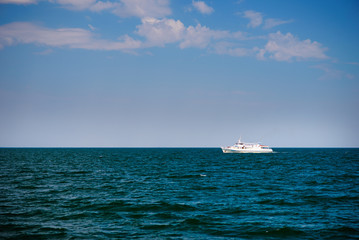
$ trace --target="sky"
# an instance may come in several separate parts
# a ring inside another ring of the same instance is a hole
[[[239,0],[113,0],[0,0],[0,147],[215,147],[232,145],[240,136],[244,142],[259,142],[274,147],[359,147],[359,1],[337,1],[281,0],[275,1]]]

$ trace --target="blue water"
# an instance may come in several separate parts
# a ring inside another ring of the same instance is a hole
[[[9,149],[1,148],[0,153],[0,239],[134,239],[279,239],[359,239],[359,149],[276,149],[274,154],[223,154],[220,149],[208,148],[110,149]]]

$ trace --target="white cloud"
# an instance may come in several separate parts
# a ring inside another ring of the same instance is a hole
[[[209,29],[208,27],[202,26],[199,23],[196,27],[190,26],[186,28],[180,20],[166,19],[144,18],[146,19],[142,19],[142,24],[136,27],[138,28],[137,34],[146,38],[147,42],[144,45],[148,47],[153,46],[163,46],[168,43],[179,43],[180,48],[187,48],[192,47],[203,48],[207,47],[209,43],[213,40],[220,39],[228,37],[232,37],[228,31],[218,31]],[[237,37],[237,33],[234,35]]]
[[[210,14],[215,10],[212,7],[208,6],[205,2],[201,1],[195,1],[193,0],[192,3],[193,7],[203,14]]]
[[[251,21],[249,23],[247,26],[253,28],[257,27],[262,24],[263,20],[262,14],[259,12],[257,12],[249,10],[247,11],[245,11],[243,16]]]
[[[184,36],[184,31],[186,30],[182,22],[178,20],[176,21],[172,19],[163,19],[159,20],[154,18],[144,18],[141,25],[137,26],[138,30],[137,33],[141,36],[145,37],[147,40],[146,46],[163,46],[168,43],[178,42],[182,40]]]
[[[70,10],[89,10],[94,12],[98,12],[106,10],[115,9],[115,8],[120,6],[118,2],[114,2],[106,1],[106,2],[94,0],[48,0],[51,2],[59,4]]]
[[[6,46],[14,45],[19,43],[28,44],[35,44],[53,47],[63,47],[83,49],[94,50],[121,50],[125,51],[140,48],[141,46],[141,42],[137,41],[126,35],[120,38],[119,41],[111,41],[95,38],[93,34],[90,31],[79,28],[68,28],[52,29],[43,27],[27,22],[16,22],[0,26],[0,49]]]
[[[269,34],[269,39],[264,49],[261,49],[256,57],[264,58],[264,54],[268,53],[270,57],[278,61],[289,61],[293,58],[300,59],[306,59],[311,58],[324,59],[328,58],[324,53],[327,49],[322,47],[321,44],[315,41],[312,42],[310,39],[304,40],[302,41],[295,37],[290,33],[284,35],[279,31],[276,33]]]
[[[100,1],[96,2],[97,3],[91,5],[89,9],[92,11],[96,12],[105,11],[103,10],[113,9],[117,7],[118,5],[118,3],[109,2],[105,2]]]
[[[0,26],[0,48],[17,44],[35,44],[53,47],[61,47],[76,48],[94,50],[124,50],[144,48],[159,46],[164,46],[169,43],[178,43],[180,48],[187,48],[191,47],[202,48],[206,48],[211,43],[217,40],[227,38],[237,38],[238,33],[231,33],[227,31],[217,31],[201,25],[185,27],[180,20],[166,19],[144,18],[141,25],[137,26],[137,34],[147,39],[143,42],[134,39],[126,35],[117,41],[112,41],[96,38],[91,31],[79,28],[67,28],[51,29],[27,22],[16,22]],[[88,25],[90,29],[94,29],[92,25]]]
[[[96,0],[52,0],[52,1],[64,6],[69,9],[76,10],[84,10],[89,8],[96,3]]]
[[[247,26],[248,27],[255,28],[259,26],[264,22],[264,24],[263,28],[266,29],[272,28],[276,26],[292,22],[294,20],[282,20],[278,19],[270,18],[264,20],[263,17],[262,13],[253,11],[252,10],[248,10],[243,13],[243,17],[249,19],[250,21]]]
[[[0,0],[0,4],[35,4],[39,1],[35,0]]]
[[[171,9],[169,7],[169,1],[167,0],[121,0],[119,5],[114,9],[113,13],[121,17],[133,17],[131,16],[142,18],[151,17],[155,18],[159,18],[164,17],[170,14],[171,14]]]
[[[257,55],[256,53],[256,58],[259,60],[265,60],[265,56],[264,56],[266,52],[266,50],[264,49],[255,48],[256,51],[258,51]]]
[[[220,39],[228,37],[230,37],[230,33],[228,31],[224,31],[212,30],[205,26],[201,26],[199,23],[196,27],[190,26],[186,29],[186,32],[183,40],[180,44],[180,48],[184,48],[193,47],[203,48],[207,47],[211,40],[216,39]]]
[[[138,18],[152,17],[161,18],[171,14],[171,10],[169,6],[169,0],[125,0],[109,1],[87,0],[46,0],[54,4],[58,4],[70,10],[89,10],[94,12],[98,12],[106,10],[110,10],[113,13],[121,17],[140,17]],[[0,4],[32,4],[40,2],[42,0],[0,0]]]
[[[268,57],[280,61],[290,61],[293,59],[306,59],[310,58],[323,59],[329,58],[324,53],[327,49],[322,47],[320,43],[308,39],[303,41],[299,40],[290,33],[284,34],[280,32],[269,34],[267,43],[263,48],[253,47],[252,40],[257,38],[248,37],[245,33],[214,30],[200,24],[186,27],[180,20],[169,19],[165,18],[161,19],[147,17],[142,19],[142,23],[137,26],[136,34],[144,38],[144,40],[138,40],[126,35],[115,41],[102,39],[91,31],[96,29],[89,24],[89,30],[78,28],[65,28],[53,29],[44,27],[28,22],[16,22],[0,26],[0,49],[6,46],[11,46],[17,44],[35,44],[50,47],[61,47],[94,50],[119,50],[128,52],[132,50],[156,47],[163,47],[167,44],[176,44],[180,49],[189,48],[197,48],[206,49],[217,54],[227,55],[240,57],[243,56],[252,56],[256,55],[257,59],[262,60]]]
[[[169,7],[169,0],[121,0],[114,2],[108,1],[86,0],[49,0],[64,6],[71,10],[88,10],[96,12],[107,10],[112,10],[113,13],[121,17],[137,17],[141,18],[148,17],[164,17],[170,14],[171,10]]]
[[[293,21],[291,20],[284,20],[269,18],[270,19],[266,19],[263,28],[266,29],[272,28],[283,24],[291,23]]]

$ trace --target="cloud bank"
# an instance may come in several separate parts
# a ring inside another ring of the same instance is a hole
[[[26,5],[27,4],[35,4],[39,1],[37,0],[0,0],[0,4],[22,4]]]
[[[80,49],[97,50],[124,50],[140,48],[141,46],[141,42],[133,39],[127,35],[123,36],[117,41],[111,41],[95,38],[92,32],[79,28],[66,28],[52,29],[26,22],[16,22],[0,26],[0,48],[22,43],[25,44],[32,44],[43,45],[53,47],[64,47]]]
[[[108,10],[117,15],[121,17],[137,17],[141,18],[146,17],[156,17],[158,18],[167,16],[171,14],[171,10],[169,6],[169,0],[129,0],[109,1],[87,0],[49,0],[47,1],[59,5],[70,10],[80,11],[87,10],[95,12],[99,12],[103,11]],[[35,4],[40,2],[40,0],[0,0],[0,4]]]
[[[271,33],[264,37],[248,37],[246,33],[240,31],[234,32],[223,30],[215,30],[201,24],[185,26],[181,21],[166,17],[172,13],[169,4],[169,0],[120,0],[115,2],[109,1],[87,0],[47,0],[53,3],[74,11],[88,10],[98,12],[107,10],[123,18],[130,17],[140,18],[141,22],[132,33],[135,36],[124,35],[115,40],[109,40],[103,39],[91,32],[98,29],[88,23],[89,29],[75,28],[59,28],[55,29],[28,22],[14,22],[0,26],[0,49],[18,44],[34,44],[42,46],[94,50],[118,50],[126,52],[155,47],[165,47],[170,43],[181,49],[190,48],[205,49],[212,53],[237,57],[252,56],[260,60],[272,59],[278,61],[287,61],[311,59],[328,59],[325,53],[326,49],[319,43],[310,39],[301,40],[290,33],[283,34],[279,31]],[[286,21],[271,18],[265,19],[262,13],[249,10],[243,13],[242,17],[249,19],[248,28],[256,28],[262,25],[264,29],[269,29],[279,25],[291,22],[291,20]],[[193,1],[192,6],[202,14],[210,14],[215,10],[203,1]],[[37,3],[41,0],[0,0],[4,4],[26,4]],[[258,43],[258,39],[263,42],[263,46],[253,45]],[[267,39],[267,43],[262,39]]]
[[[324,59],[328,58],[324,53],[327,49],[322,47],[320,43],[313,41],[313,42],[309,39],[302,41],[295,37],[291,33],[283,34],[279,32],[269,34],[269,39],[264,49],[259,50],[259,58],[263,59],[265,54],[269,54],[269,57],[275,60],[280,61],[289,61],[294,58],[299,60],[311,58],[318,59]]]

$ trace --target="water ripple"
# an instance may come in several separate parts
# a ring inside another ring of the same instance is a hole
[[[0,174],[0,239],[116,239],[120,238],[161,239],[298,239],[359,239],[359,149],[275,149],[275,154],[224,154],[218,149],[149,149],[4,149],[0,150],[0,163],[2,167]]]

